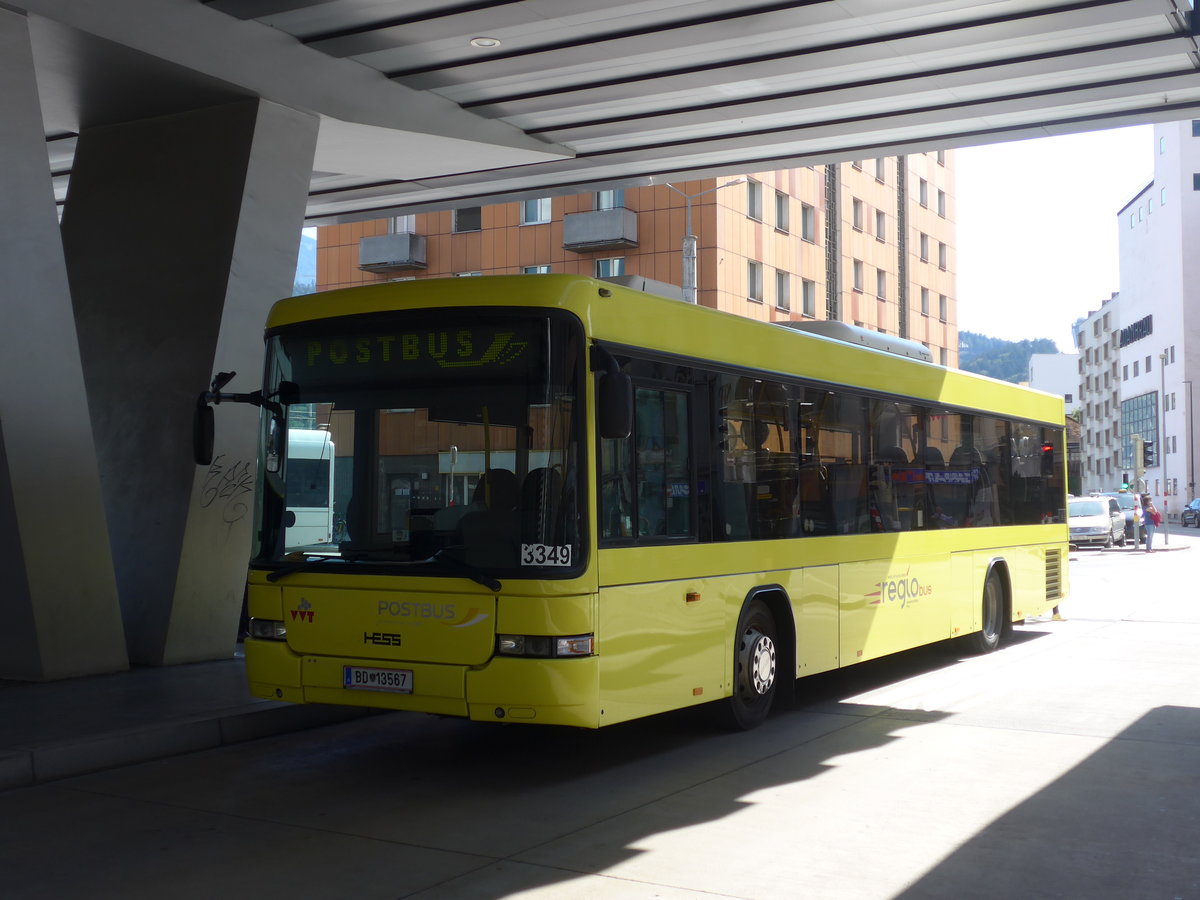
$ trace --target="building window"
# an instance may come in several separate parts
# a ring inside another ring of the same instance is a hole
[[[466,271],[464,272],[460,272],[454,273],[456,277],[478,277],[482,276],[482,271]]]
[[[1193,137],[1200,137],[1200,120],[1195,120],[1191,120],[1191,128]]]
[[[1200,191],[1200,173],[1193,173],[1193,190]]]
[[[787,194],[776,191],[775,196],[775,220],[776,228],[785,232],[789,231],[790,227],[789,202],[790,199]]]
[[[547,264],[543,265],[524,266],[523,270],[523,274],[549,274],[552,270],[551,265]]]
[[[853,282],[853,291],[863,292],[863,265],[861,261],[857,260],[853,260],[852,264]]]
[[[881,183],[885,181],[885,158],[880,157],[875,159],[875,177],[877,181]]]
[[[944,166],[946,158],[944,150],[938,150],[936,153],[936,160],[938,164]]]
[[[595,277],[600,278],[607,278],[623,276],[625,273],[625,257],[617,257],[615,258],[603,258],[594,260],[594,269]]]
[[[948,365],[948,353],[946,348],[940,346],[939,351],[939,364],[944,366]]]
[[[415,233],[415,214],[392,217],[389,221],[389,232],[393,234],[408,234]]]
[[[625,202],[624,195],[624,190],[620,189],[599,191],[594,194],[593,206],[595,210],[602,210],[622,208]]]
[[[747,216],[755,220],[762,221],[763,219],[762,183],[751,180],[747,182]]]
[[[751,260],[747,262],[747,295],[750,300],[757,302],[762,302],[763,298],[763,268],[762,263]]]
[[[882,210],[877,210],[875,218],[875,234],[877,239],[881,241],[886,240],[887,229],[886,226],[886,215]]]
[[[549,223],[551,216],[551,198],[537,198],[523,201],[521,205],[521,224],[524,225]]]
[[[481,231],[482,208],[477,206],[455,210],[453,216],[453,233],[459,233]]]
[[[929,315],[929,299],[930,293],[928,288],[922,286],[921,291],[920,310],[922,315]]]
[[[816,223],[815,208],[807,204],[801,204],[801,238],[806,241],[812,242],[816,243]]]
[[[806,279],[802,279],[802,313],[807,316],[816,316],[816,285],[814,281]]]
[[[1137,377],[1139,374],[1139,363],[1134,360],[1133,365],[1132,373],[1133,377]]]
[[[941,190],[937,190],[937,212],[939,216],[945,218],[947,214],[947,200],[946,193]]]
[[[852,199],[852,225],[855,231],[862,231],[863,227],[863,221],[864,207],[862,201],[858,199]]]
[[[944,295],[939,294],[939,320],[945,323],[948,319],[948,298]]]
[[[922,207],[928,207],[929,203],[929,183],[924,179],[919,179],[919,202]]]
[[[886,299],[886,284],[887,282],[885,269],[876,269],[876,295],[878,299]]]
[[[948,249],[946,243],[939,242],[938,247],[938,264],[940,269],[945,270],[948,266]]]
[[[1165,154],[1166,147],[1165,144],[1165,136],[1160,136],[1159,141],[1159,154],[1161,155]]]
[[[929,249],[930,243],[928,234],[920,233],[919,238],[919,245],[920,261],[929,261]]]
[[[1164,186],[1160,191],[1160,207],[1166,204],[1166,200],[1167,194],[1167,190]]]
[[[776,287],[776,293],[775,302],[777,307],[782,310],[790,310],[790,273],[777,270],[775,275]]]
[[[862,160],[855,160],[851,162],[852,168],[861,172],[862,168]]]
[[[1128,365],[1122,365],[1122,380],[1127,381],[1129,377],[1129,369]]]

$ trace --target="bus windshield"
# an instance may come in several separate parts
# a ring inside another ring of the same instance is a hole
[[[265,476],[256,563],[272,566],[295,564],[298,560],[363,563],[414,568],[413,574],[462,575],[465,568],[497,577],[565,577],[576,574],[582,561],[582,410],[577,403],[583,376],[582,331],[576,319],[558,311],[522,313],[485,309],[438,309],[351,317],[276,330],[268,339],[267,366],[261,452]],[[312,453],[299,453],[300,438],[320,432],[332,457],[332,542],[320,547],[297,527],[302,506],[314,506]],[[351,566],[354,571],[373,571],[377,565]]]

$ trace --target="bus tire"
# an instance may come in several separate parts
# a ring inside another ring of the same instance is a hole
[[[775,620],[767,604],[760,599],[753,599],[742,609],[734,639],[733,680],[732,696],[722,702],[724,723],[734,730],[747,730],[757,727],[766,719],[776,694],[779,676],[778,660],[779,644]]]
[[[999,648],[1005,629],[1005,592],[1003,581],[994,569],[988,573],[983,589],[981,601],[981,630],[972,635],[976,653],[990,653]]]

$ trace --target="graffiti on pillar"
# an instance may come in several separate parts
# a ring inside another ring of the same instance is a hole
[[[201,486],[201,508],[220,508],[224,523],[231,525],[241,520],[249,513],[254,489],[254,473],[250,463],[243,461],[226,462],[224,454],[219,454],[212,461]]]

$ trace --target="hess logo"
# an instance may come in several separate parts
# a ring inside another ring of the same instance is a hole
[[[394,646],[399,647],[402,643],[402,636],[398,633],[364,632],[363,637],[363,643],[381,646]]]

